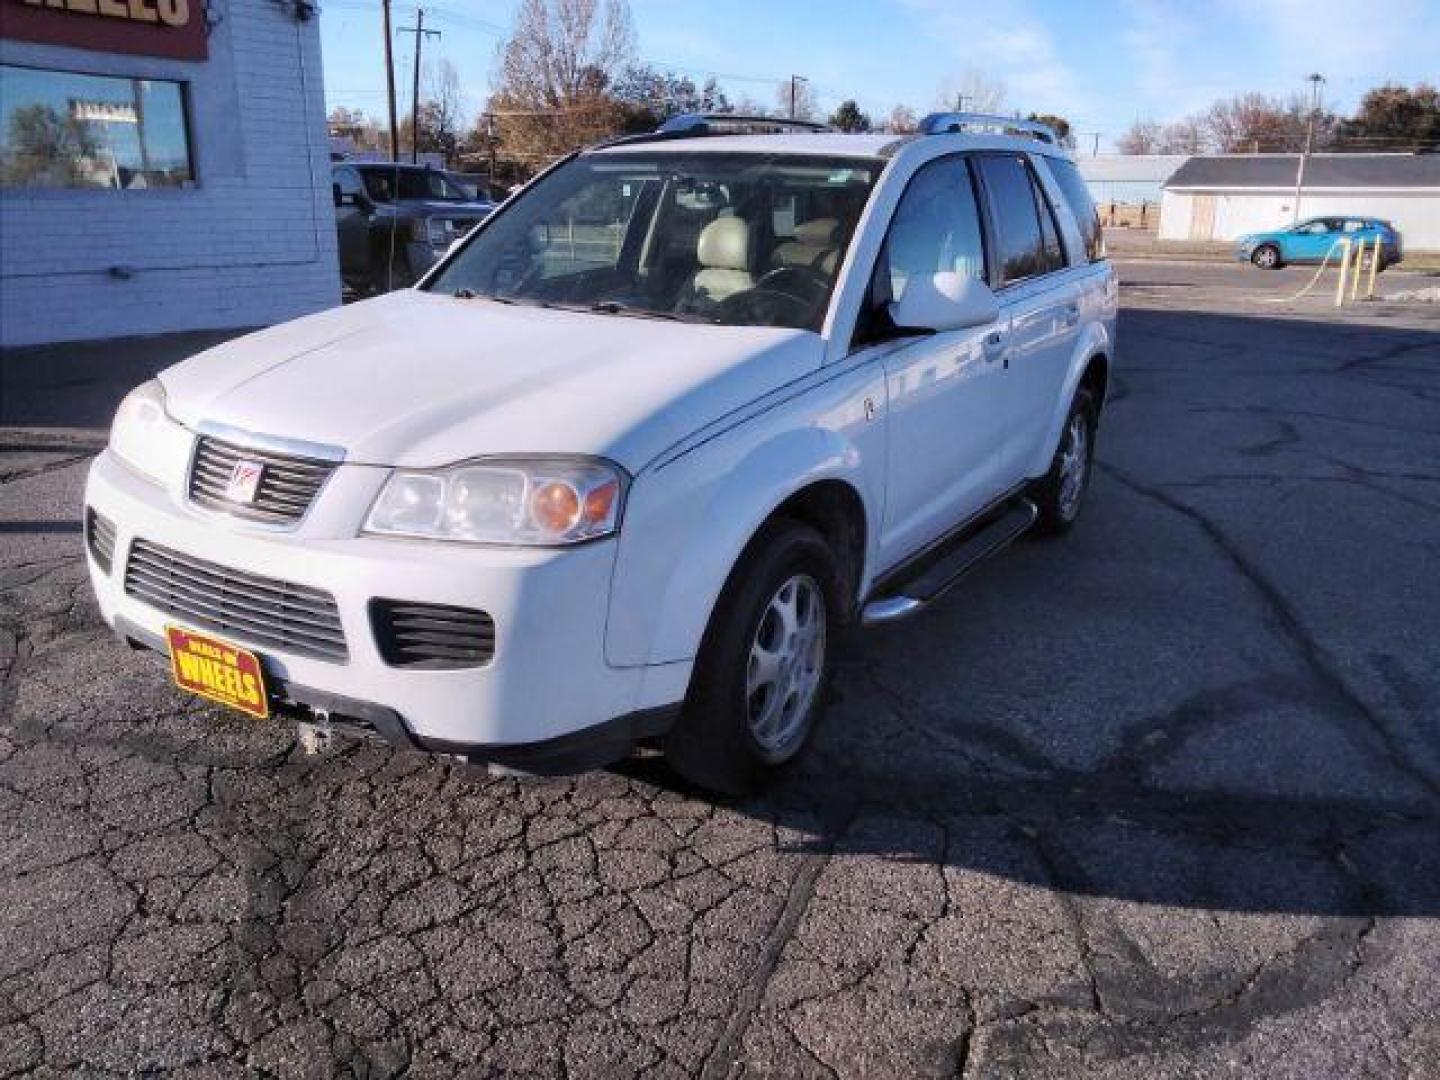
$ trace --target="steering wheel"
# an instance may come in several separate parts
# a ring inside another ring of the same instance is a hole
[[[755,284],[754,289],[788,295],[812,305],[821,301],[830,288],[830,278],[807,265],[780,266],[764,274]]]
[[[759,283],[754,287],[732,295],[719,303],[715,309],[718,321],[801,328],[809,325],[815,304],[790,293],[761,287]]]

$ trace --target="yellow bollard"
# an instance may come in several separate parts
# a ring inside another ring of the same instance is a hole
[[[1368,276],[1366,300],[1375,300],[1375,286],[1381,255],[1381,239],[1378,235],[1374,240],[1374,250]]]
[[[1337,308],[1343,306],[1345,291],[1348,279],[1350,256],[1352,246],[1348,237],[1339,241],[1341,248],[1341,255],[1339,267],[1339,275],[1334,304]]]
[[[1350,294],[1350,300],[1354,302],[1358,300],[1365,254],[1367,250],[1367,241],[1362,237],[1358,242]]]

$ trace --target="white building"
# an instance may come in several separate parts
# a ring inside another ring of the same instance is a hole
[[[1103,216],[1109,204],[1132,206],[1146,204],[1157,208],[1161,202],[1163,185],[1188,158],[1184,155],[1147,155],[1101,154],[1088,156],[1076,156],[1076,164]]]
[[[195,329],[246,327],[282,320],[338,303],[340,297],[316,7],[312,0],[138,0],[98,4],[93,0],[0,0],[0,346]]]
[[[1284,227],[1295,220],[1332,214],[1374,217],[1390,221],[1401,234],[1407,251],[1440,251],[1440,154],[1316,154],[1307,160],[1297,213],[1296,189],[1299,155],[1226,155],[1189,158],[1164,184],[1159,235],[1162,240],[1230,240],[1247,233]]]

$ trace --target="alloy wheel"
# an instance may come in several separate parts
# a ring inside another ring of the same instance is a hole
[[[809,574],[797,573],[786,579],[774,593],[761,616],[752,641],[747,664],[746,692],[748,728],[763,756],[773,764],[784,760],[803,742],[824,670],[826,639],[826,608],[824,595],[818,583]]]

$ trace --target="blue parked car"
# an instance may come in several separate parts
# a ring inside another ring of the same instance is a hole
[[[1248,261],[1263,269],[1276,269],[1292,263],[1320,263],[1343,238],[1357,243],[1361,238],[1370,246],[1378,236],[1381,240],[1381,258],[1377,271],[1402,261],[1401,237],[1388,221],[1363,217],[1326,217],[1305,220],[1281,230],[1243,235],[1239,238],[1236,256],[1239,261]],[[1337,248],[1332,259],[1338,263],[1339,253]],[[1370,257],[1367,253],[1363,263],[1368,267]]]

